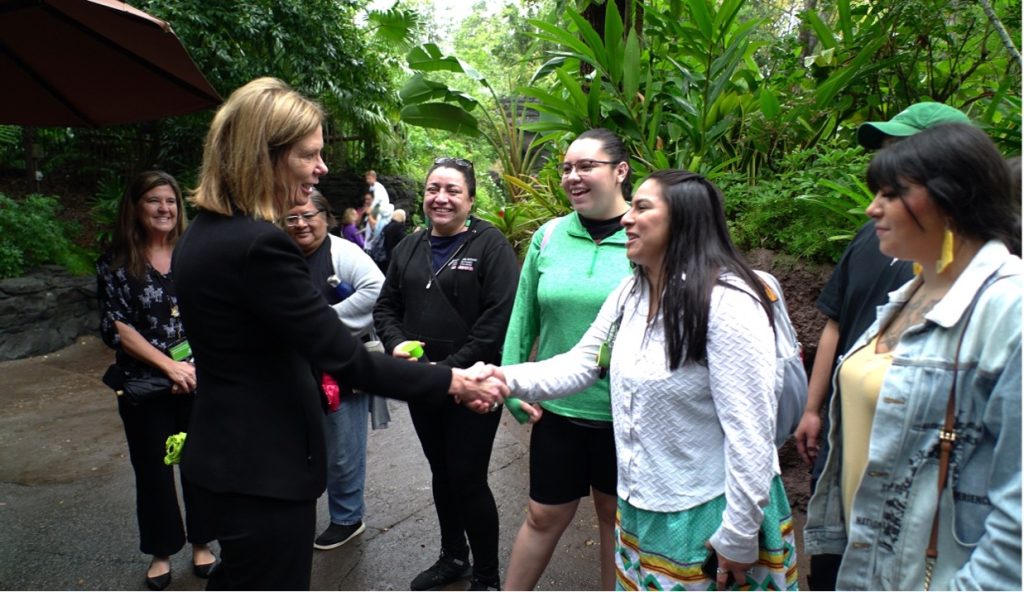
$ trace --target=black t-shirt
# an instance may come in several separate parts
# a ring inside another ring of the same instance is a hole
[[[321,292],[325,297],[330,305],[337,304],[340,300],[339,296],[334,288],[328,284],[327,280],[330,276],[334,275],[334,271],[330,248],[330,238],[326,236],[323,242],[314,253],[307,257],[307,262],[313,283]]]
[[[579,218],[583,226],[587,231],[595,242],[599,242],[616,233],[621,227],[621,220],[625,213],[607,220],[593,220],[580,215]]]

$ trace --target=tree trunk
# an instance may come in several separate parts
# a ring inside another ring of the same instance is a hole
[[[36,175],[37,165],[35,156],[36,136],[36,127],[27,126],[22,128],[22,143],[24,152],[24,156],[26,179],[29,187],[33,188],[34,192],[38,190],[38,183]]]
[[[813,33],[812,28],[806,21],[801,26],[799,37],[800,43],[802,48],[801,53],[801,59],[808,57],[813,53],[817,40]],[[817,0],[805,0],[803,11],[804,13],[817,10]]]
[[[1008,52],[1018,65],[1019,69],[1022,64],[1021,54],[1015,46],[1012,39],[999,18],[997,16],[989,0],[979,0],[990,22],[996,30]]]
[[[628,34],[631,27],[639,38],[643,36],[643,22],[644,8],[642,0],[614,0],[615,5],[623,21],[624,27],[624,36]],[[613,0],[606,0],[600,4],[592,2],[588,4],[581,14],[601,38],[603,42],[607,7]],[[580,64],[580,73],[584,76],[588,75],[593,71],[593,67],[585,63]]]

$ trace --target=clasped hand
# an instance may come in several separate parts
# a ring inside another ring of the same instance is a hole
[[[462,384],[461,389],[453,393],[456,401],[478,413],[485,413],[497,410],[509,393],[509,389],[499,368],[495,366],[479,362],[467,369],[453,368],[453,383],[456,379]]]
[[[170,361],[165,370],[165,373],[172,383],[171,394],[179,394],[190,393],[196,389],[196,377],[195,368],[190,362],[178,361]]]

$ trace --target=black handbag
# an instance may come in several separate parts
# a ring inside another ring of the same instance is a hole
[[[112,364],[103,375],[102,382],[113,390],[119,396],[125,396],[131,403],[140,404],[165,396],[170,395],[173,384],[171,380],[162,376],[153,376],[142,378],[127,378],[121,368],[116,364]]]

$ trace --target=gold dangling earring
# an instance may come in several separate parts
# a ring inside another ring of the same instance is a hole
[[[941,274],[954,261],[954,237],[952,232],[947,227],[944,232],[944,238],[941,250],[940,258],[936,262],[936,273]]]

